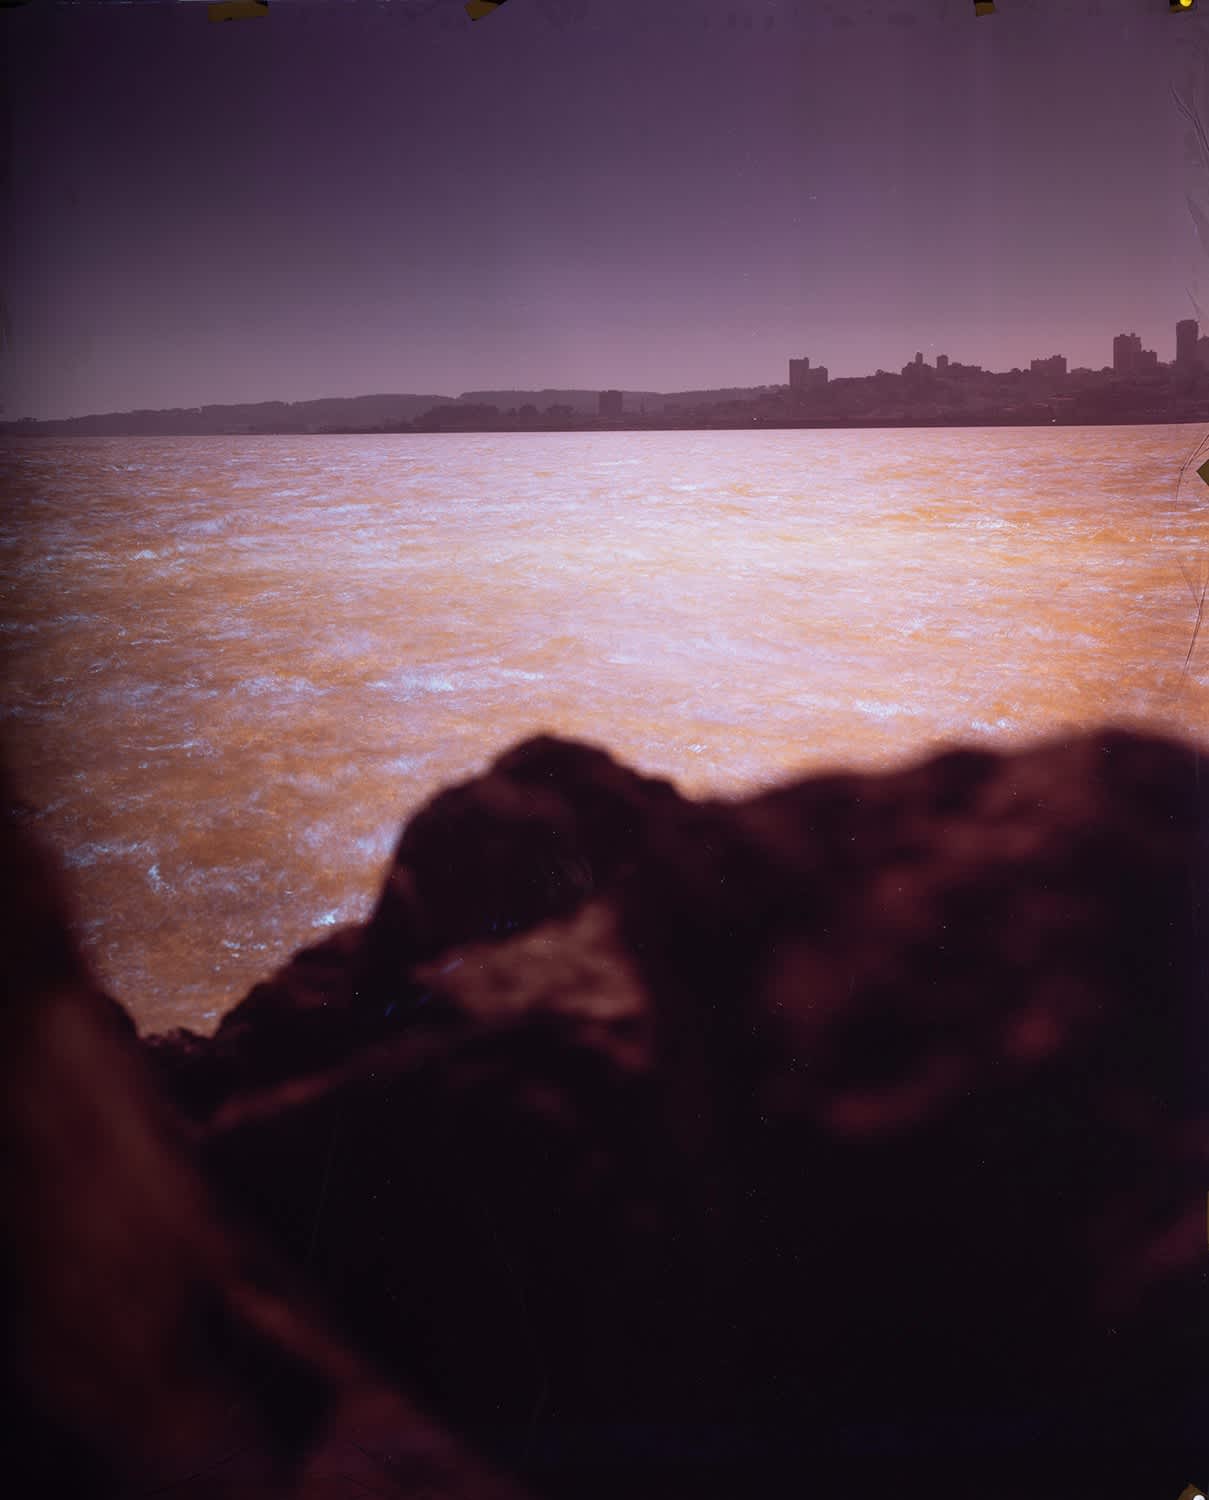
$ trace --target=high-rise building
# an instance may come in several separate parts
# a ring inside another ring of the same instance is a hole
[[[1141,361],[1142,347],[1140,337],[1135,333],[1123,334],[1116,335],[1113,341],[1113,369],[1116,374],[1131,374]]]
[[[1067,374],[1067,359],[1061,355],[1055,355],[1048,358],[1033,359],[1030,364],[1030,371],[1033,375],[1051,378],[1062,378]]]
[[[1196,365],[1197,360],[1198,322],[1194,319],[1185,319],[1176,324],[1176,365],[1187,369]]]
[[[828,383],[828,367],[819,366],[812,369],[809,358],[789,360],[789,383],[791,392],[798,392],[816,389]]]
[[[949,365],[949,357],[945,354],[938,354],[936,361],[936,370],[942,372],[947,370]]]
[[[1196,360],[1199,367],[1209,369],[1209,336],[1200,336],[1197,341],[1196,350]]]
[[[923,354],[917,351],[914,355],[912,360],[902,367],[900,373],[905,378],[917,380],[931,375],[933,368],[924,362]]]
[[[610,418],[622,418],[624,404],[622,390],[606,390],[599,393],[598,402],[598,412],[601,417]]]

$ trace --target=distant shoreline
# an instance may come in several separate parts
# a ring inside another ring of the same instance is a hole
[[[1111,370],[1062,372],[990,372],[959,366],[938,370],[919,363],[900,372],[819,382],[808,390],[783,386],[706,388],[672,393],[551,387],[528,391],[506,388],[465,392],[456,397],[386,392],[358,396],[97,412],[56,419],[19,418],[0,422],[0,436],[112,436],[377,435],[442,432],[639,432],[643,431],[955,429],[1042,426],[1166,425],[1209,421],[1209,367],[1190,371],[1167,365],[1147,374],[1123,374]]]
[[[965,418],[859,418],[794,420],[766,418],[611,421],[587,420],[581,422],[475,425],[423,428],[390,426],[305,428],[291,425],[220,429],[208,432],[127,430],[51,432],[37,430],[40,424],[23,427],[13,423],[0,428],[0,438],[55,440],[90,438],[193,438],[283,436],[306,437],[345,436],[428,436],[689,431],[853,430],[978,429],[982,428],[1170,426],[1209,425],[1209,410],[1202,416],[1161,417],[1152,415],[1104,418],[1031,417],[1012,414],[998,417],[982,413]]]

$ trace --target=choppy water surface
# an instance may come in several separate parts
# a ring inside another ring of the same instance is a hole
[[[542,729],[592,740],[693,793],[741,791],[824,765],[889,766],[951,740],[1005,745],[1112,717],[1200,733],[1209,722],[1209,633],[1183,672],[1209,547],[1209,489],[1175,474],[1202,433],[1186,426],[1112,429],[62,440],[13,442],[0,456],[4,740],[25,802],[70,869],[86,943],[102,977],[148,1030],[184,1023],[210,1030],[220,1012],[300,945],[366,912],[403,819],[441,785],[476,772],[516,739]]]

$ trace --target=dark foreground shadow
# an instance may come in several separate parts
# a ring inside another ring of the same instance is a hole
[[[693,803],[586,746],[535,739],[436,799],[407,825],[372,920],[304,953],[228,1015],[216,1036],[137,1039],[123,1010],[100,995],[73,948],[52,873],[9,820],[3,913],[9,994],[0,1023],[7,1152],[4,1170],[7,1472],[21,1494],[552,1496],[803,1494],[826,1500],[873,1487],[934,1497],[1177,1497],[1209,1479],[1209,786],[1195,748],[1106,732],[1010,756],[958,751],[892,775],[818,777],[742,802]]]

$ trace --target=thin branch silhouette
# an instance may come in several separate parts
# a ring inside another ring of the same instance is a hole
[[[1190,76],[1186,98],[1172,82],[1171,94],[1177,108],[1191,132],[1191,139],[1199,165],[1209,174],[1209,137],[1195,101],[1196,80]],[[1209,594],[1209,578],[1194,580],[1187,565],[1181,559],[1180,570],[1196,608],[1191,636],[1178,681],[1179,687],[1184,684],[1197,646],[1204,618],[1206,599]],[[1189,472],[1209,449],[1209,427],[1184,460],[1177,473],[1175,503],[1179,506],[1182,491]],[[1193,198],[1191,194],[1186,194],[1186,200],[1198,240],[1205,251],[1209,254],[1209,215]],[[1204,315],[1195,297],[1188,291],[1189,300],[1200,320]]]
[[[1180,676],[1181,682],[1186,676],[1199,635],[1203,619],[1206,597],[1209,593],[1209,579],[1201,588],[1194,628]]]

